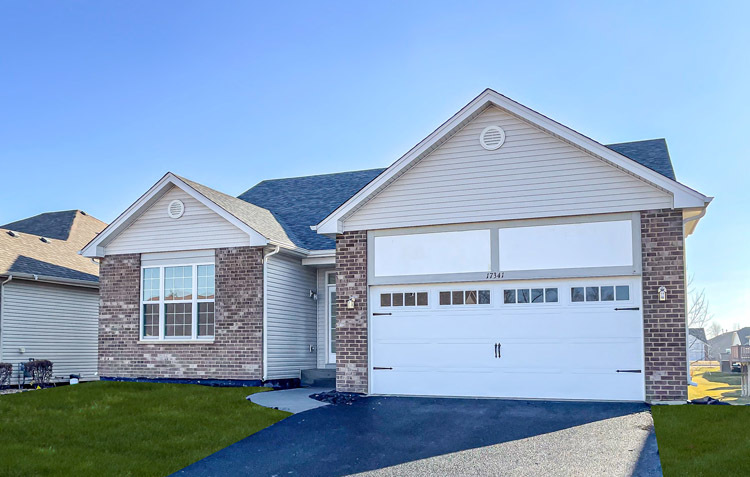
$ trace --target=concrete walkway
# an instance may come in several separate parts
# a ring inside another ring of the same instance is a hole
[[[328,405],[327,403],[308,398],[312,394],[331,391],[332,389],[328,388],[310,387],[301,388],[255,393],[246,398],[254,403],[265,407],[274,408],[296,414],[302,412]]]

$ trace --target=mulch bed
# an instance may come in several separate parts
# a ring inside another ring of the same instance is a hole
[[[334,391],[312,394],[309,397],[316,400],[329,403],[335,405],[339,405],[343,404],[350,405],[364,396],[357,393],[350,393]]]

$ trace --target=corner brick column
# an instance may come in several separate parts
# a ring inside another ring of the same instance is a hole
[[[338,391],[346,392],[367,393],[368,387],[367,277],[367,233],[363,231],[353,231],[338,235],[336,239],[337,308],[336,339],[336,387]],[[347,301],[351,296],[356,300],[354,309],[347,309]]]
[[[113,255],[102,258],[100,268],[99,373],[101,377],[123,378],[212,379],[258,381],[262,378],[263,251],[261,247],[233,247],[216,249],[215,254],[216,295],[215,300],[215,338],[213,343],[168,344],[160,343],[139,344],[140,308],[140,254]]]
[[[669,401],[685,401],[687,397],[686,293],[683,224],[682,210],[662,209],[641,212],[642,269],[646,400],[650,402]],[[658,288],[664,285],[667,290],[666,301],[659,301]]]

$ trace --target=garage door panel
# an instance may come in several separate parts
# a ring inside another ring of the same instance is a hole
[[[618,307],[636,308],[641,299],[638,280],[604,278],[598,281],[608,286],[626,284],[630,286],[630,299],[621,303],[570,303],[570,287],[596,283],[596,278],[582,284],[577,281],[559,281],[553,284],[524,282],[487,284],[410,285],[400,289],[404,291],[429,291],[429,306],[392,308],[373,306],[380,313],[370,317],[371,366],[376,367],[371,374],[371,393],[380,394],[428,395],[572,399],[644,400],[644,385],[642,373],[618,373],[617,370],[641,370],[643,366],[642,316],[639,310],[614,311]],[[528,288],[554,286],[560,290],[558,303],[506,305],[502,303],[503,290],[514,286]],[[491,289],[492,305],[441,306],[438,299],[440,290]],[[371,291],[374,297],[385,287],[374,287]],[[389,286],[388,292],[400,291],[398,287]],[[499,344],[500,356],[496,355],[495,344]]]

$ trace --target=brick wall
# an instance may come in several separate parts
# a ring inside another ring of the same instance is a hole
[[[336,360],[337,364],[336,379],[337,391],[366,393],[368,381],[367,324],[367,233],[362,230],[338,235],[336,239],[337,306],[336,341]],[[352,295],[355,299],[355,309],[347,309],[347,301]]]
[[[687,386],[686,303],[684,247],[682,210],[662,209],[641,212],[643,303],[645,359],[646,400],[650,402],[669,401],[683,401],[687,399]],[[659,301],[658,288],[665,285],[667,293],[666,301]]]
[[[211,344],[139,344],[140,255],[132,254],[108,256],[101,260],[100,275],[99,373],[102,377],[260,380],[262,376],[262,334],[263,278],[262,248],[236,247],[216,249],[215,341]]]

